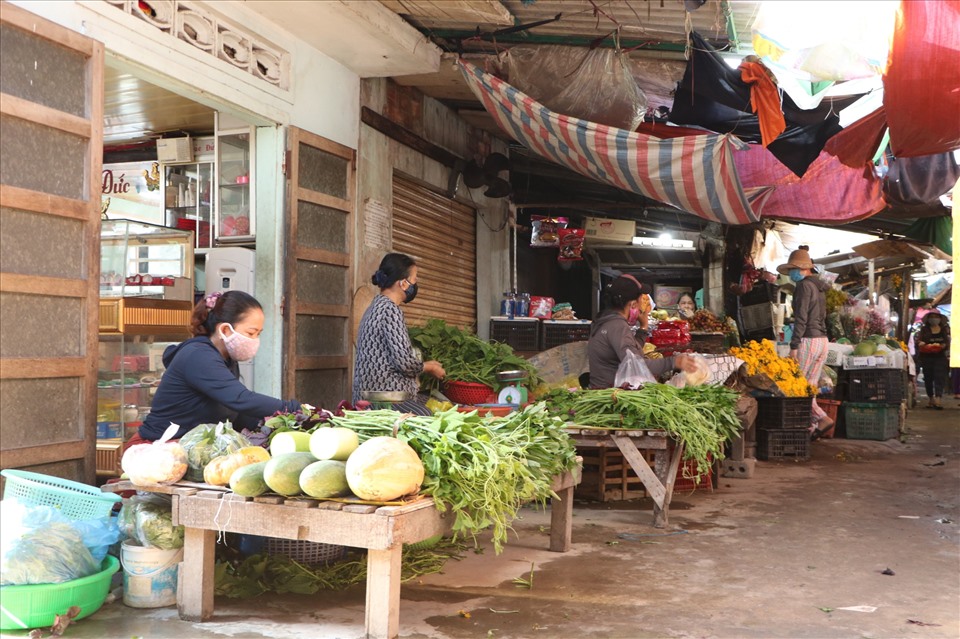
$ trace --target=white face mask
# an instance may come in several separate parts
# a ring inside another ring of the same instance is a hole
[[[253,358],[258,350],[260,343],[259,338],[251,338],[241,334],[236,331],[231,324],[224,324],[230,327],[232,331],[230,335],[224,335],[223,331],[220,332],[220,336],[228,353],[232,359],[238,362],[247,361]]]

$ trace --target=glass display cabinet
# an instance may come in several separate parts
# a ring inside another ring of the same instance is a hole
[[[256,233],[254,208],[253,149],[253,128],[247,127],[243,129],[217,132],[218,204],[216,239],[222,242],[240,243],[253,241]]]
[[[166,346],[188,339],[193,302],[194,239],[191,231],[172,229],[129,220],[104,220],[101,224],[101,267],[100,288],[97,428],[97,474],[104,476],[119,476],[119,461],[123,443],[134,433],[149,410],[152,398],[164,370],[162,355]]]
[[[164,183],[165,225],[171,228],[194,231],[195,249],[208,249],[214,245],[213,222],[214,202],[212,198],[215,192],[213,187],[215,170],[213,162],[196,162],[187,164],[164,164]]]

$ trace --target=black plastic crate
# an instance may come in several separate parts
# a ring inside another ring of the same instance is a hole
[[[807,428],[799,429],[757,430],[757,458],[763,461],[781,459],[808,460],[810,456],[810,434]]]
[[[904,398],[905,391],[904,374],[902,370],[896,369],[857,369],[846,371],[845,380],[846,400],[859,403],[867,402],[893,404],[899,404]]]
[[[812,397],[807,397],[757,397],[758,410],[756,422],[757,427],[764,430],[808,428],[812,422]]]
[[[592,322],[566,321],[558,321],[546,320],[542,322],[541,331],[541,350],[546,350],[568,343],[589,340]]]
[[[490,340],[507,344],[517,351],[537,351],[539,347],[539,320],[533,319],[490,319]]]

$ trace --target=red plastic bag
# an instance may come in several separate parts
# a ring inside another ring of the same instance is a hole
[[[559,252],[558,261],[575,261],[583,259],[582,254],[585,233],[584,229],[559,229]]]
[[[531,296],[529,316],[544,319],[552,319],[552,310],[555,303],[555,299],[551,297]]]

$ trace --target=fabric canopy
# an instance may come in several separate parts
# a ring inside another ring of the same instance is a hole
[[[671,123],[701,126],[712,131],[731,133],[748,142],[761,143],[759,118],[750,111],[751,87],[741,79],[740,71],[730,68],[714,49],[697,33],[690,34],[691,52],[684,77],[677,90],[670,116]],[[796,175],[803,176],[808,167],[818,156],[827,140],[841,130],[837,113],[857,98],[826,100],[814,109],[807,110],[799,109],[789,95],[784,95],[781,105],[787,128],[767,148]]]
[[[881,182],[866,165],[856,168],[847,167],[836,157],[824,151],[810,166],[803,178],[798,178],[778,161],[768,150],[751,144],[749,150],[735,153],[734,159],[744,187],[775,187],[764,203],[763,217],[838,224],[871,216],[884,208]]]
[[[890,131],[892,152],[898,157],[912,157],[937,154],[960,148],[960,0],[912,0],[901,4],[902,18],[895,31],[890,65],[884,80],[884,99]]]
[[[726,224],[746,224],[759,220],[740,183],[732,158],[734,141],[728,136],[707,133],[670,139],[663,139],[598,124],[553,112],[523,93],[473,64],[460,60],[460,68],[468,84],[502,129],[536,153],[591,178],[674,206],[708,220]]]

